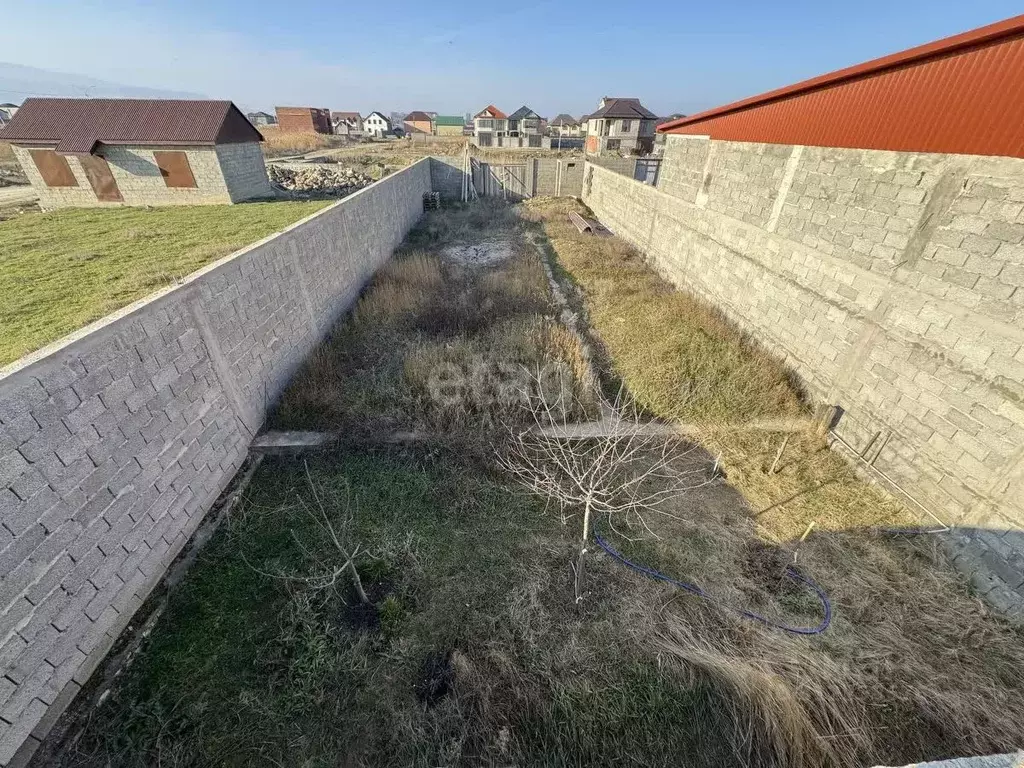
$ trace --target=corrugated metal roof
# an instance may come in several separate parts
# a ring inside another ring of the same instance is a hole
[[[54,144],[58,152],[73,154],[87,154],[93,151],[97,143],[117,144],[165,145],[212,144],[262,140],[262,136],[230,101],[199,100],[29,98],[1,132],[3,141],[32,144]]]
[[[448,116],[438,115],[434,120],[435,125],[440,126],[464,126],[465,122],[465,118],[458,116]]]
[[[660,132],[709,135],[714,139],[771,143],[1024,157],[1024,15],[822,76],[659,126]]]

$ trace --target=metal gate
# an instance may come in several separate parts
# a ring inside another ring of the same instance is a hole
[[[634,169],[634,179],[652,186],[656,185],[661,162],[661,158],[637,158]]]

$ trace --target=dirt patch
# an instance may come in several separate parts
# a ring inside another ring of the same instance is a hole
[[[433,706],[452,692],[455,681],[455,672],[452,663],[453,650],[431,652],[425,657],[416,683],[414,687],[418,700],[429,707]]]
[[[779,547],[758,539],[751,539],[745,542],[740,563],[743,574],[752,582],[774,597],[799,594],[800,587],[787,575],[787,568],[792,564],[793,556]]]
[[[374,633],[380,630],[381,622],[379,609],[374,604],[355,601],[346,605],[341,612],[340,621],[341,625],[352,630]]]
[[[511,258],[514,252],[513,244],[506,240],[493,240],[469,245],[457,245],[446,248],[442,251],[443,258],[462,265],[472,267],[486,267],[501,263]]]

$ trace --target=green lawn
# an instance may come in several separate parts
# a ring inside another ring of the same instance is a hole
[[[22,216],[0,223],[0,326],[5,330],[0,338],[0,365],[4,365],[128,304],[169,285],[209,263],[323,208],[328,202],[274,202],[227,206],[186,206],[158,208],[74,209]]]

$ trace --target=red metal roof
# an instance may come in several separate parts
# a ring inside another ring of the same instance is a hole
[[[658,126],[659,132],[704,135],[723,140],[861,148],[1024,157],[1024,14],[1004,21],[818,77]]]
[[[90,154],[98,144],[177,145],[231,143],[249,141],[262,141],[262,137],[231,101],[195,100],[31,98],[30,98],[28,98],[6,127],[0,131],[0,137],[7,142],[33,144],[53,144],[58,152],[68,154]]]

